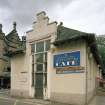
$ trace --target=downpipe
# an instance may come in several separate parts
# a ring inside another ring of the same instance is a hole
[[[88,104],[87,100],[88,101],[87,99],[88,95],[87,96],[88,90],[88,85],[87,76],[88,78],[87,74],[88,76],[87,65],[88,67],[87,62],[87,51],[88,53],[87,48],[87,44],[86,46],[86,67],[85,80],[86,81],[85,88],[85,105],[89,105]]]

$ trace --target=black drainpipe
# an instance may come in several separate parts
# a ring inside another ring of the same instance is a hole
[[[87,94],[88,90],[87,91],[88,87],[88,83],[87,78],[88,77],[87,74],[88,76],[87,65],[88,67],[87,62],[87,51],[88,53],[87,48],[87,43],[86,46],[86,75],[85,79],[86,77],[86,82],[85,87],[86,85],[85,92],[86,92],[85,97],[85,105],[89,104],[87,102],[87,96],[88,98]]]

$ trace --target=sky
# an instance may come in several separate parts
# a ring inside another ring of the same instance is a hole
[[[35,16],[38,12],[45,11],[47,15],[50,19],[50,21],[57,21],[58,23],[63,22],[63,25],[67,27],[85,32],[92,33],[94,33],[98,35],[102,35],[105,34],[105,0],[0,0],[0,22],[3,26],[3,32],[7,34],[12,30],[13,26],[13,22],[16,21],[17,23],[17,30],[19,34],[19,36],[25,35],[27,33],[25,32],[29,30],[32,28],[32,24],[35,20],[36,22],[36,16]]]

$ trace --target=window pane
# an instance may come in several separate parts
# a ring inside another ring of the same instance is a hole
[[[36,56],[36,63],[39,62],[39,63],[43,63],[43,53],[39,53],[41,54],[36,54],[35,58]]]
[[[36,84],[35,88],[39,88],[43,87],[43,74],[39,73],[41,74],[36,74]]]
[[[43,64],[36,64],[36,71],[43,71]]]
[[[36,52],[43,52],[44,50],[44,42],[40,42],[36,43]]]
[[[31,53],[34,53],[35,51],[35,44],[31,44]]]
[[[47,39],[46,44],[45,50],[48,51],[50,48],[50,40],[48,40]]]

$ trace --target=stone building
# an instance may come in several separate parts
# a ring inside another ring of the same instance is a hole
[[[2,30],[2,24],[0,24],[0,88],[9,88],[10,86],[10,73],[11,69],[10,64],[10,57],[9,57],[5,55],[6,53],[15,51],[21,44],[21,43],[20,39],[16,30],[16,23],[14,22],[13,26],[13,30],[7,35],[4,34]]]
[[[101,67],[100,58],[98,52],[96,43],[95,36],[94,34],[82,32],[72,29],[63,26],[62,23],[58,26],[56,22],[49,23],[49,18],[47,17],[45,12],[41,12],[36,15],[36,22],[33,23],[33,29],[27,32],[26,39],[26,48],[24,49],[22,48],[17,50],[10,53],[11,57],[11,95],[13,96],[28,97],[34,98],[47,99],[64,103],[72,104],[83,105],[89,102],[90,99],[95,95],[97,86],[96,79],[97,75],[99,75],[99,64]]]

